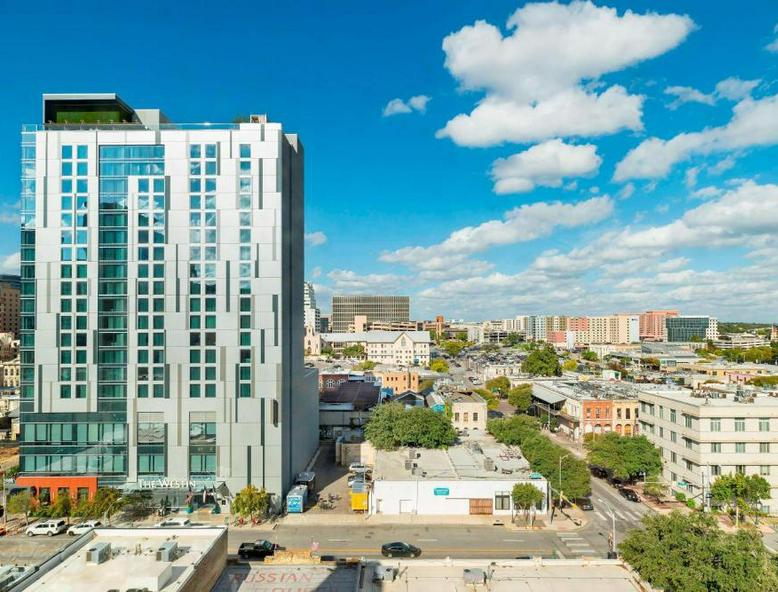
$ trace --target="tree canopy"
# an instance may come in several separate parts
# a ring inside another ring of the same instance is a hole
[[[513,486],[512,493],[512,499],[515,507],[527,514],[531,509],[541,503],[545,497],[542,491],[530,483],[517,483]]]
[[[668,592],[768,592],[778,589],[778,576],[775,565],[757,533],[744,530],[731,534],[724,533],[711,515],[697,512],[686,515],[676,511],[668,515],[648,513],[642,520],[644,528],[631,530],[619,546],[624,559],[653,587]]]
[[[753,513],[757,511],[761,501],[770,498],[770,484],[762,477],[756,474],[749,476],[738,473],[723,475],[716,478],[711,487],[712,500],[718,505],[727,506],[745,513]]]
[[[511,389],[508,393],[508,402],[515,407],[521,413],[526,413],[532,404],[532,385],[528,383],[523,383]]]
[[[359,344],[353,344],[347,346],[343,348],[342,353],[344,357],[349,358],[355,358],[360,359],[365,356],[365,349],[363,345]]]
[[[444,351],[450,356],[454,357],[458,356],[461,352],[466,346],[466,342],[455,340],[448,340],[443,342],[441,346]]]
[[[596,353],[590,350],[584,350],[581,355],[582,359],[588,361],[593,362],[597,362],[599,359]]]
[[[498,408],[500,401],[497,395],[486,389],[482,388],[478,389],[474,389],[474,392],[480,395],[487,403],[487,408],[490,410],[494,410]]]
[[[524,340],[521,334],[514,332],[510,332],[503,341],[503,344],[507,346],[512,346],[510,347],[516,346]]]
[[[232,511],[242,517],[265,518],[270,510],[271,495],[263,488],[259,489],[253,485],[249,484],[238,492],[232,503]]]
[[[365,427],[365,436],[377,449],[391,450],[401,446],[428,448],[439,448],[446,447],[454,443],[456,439],[456,433],[449,418],[445,414],[436,412],[431,409],[423,407],[415,407],[407,409],[396,403],[378,406],[374,411],[371,418]]]
[[[501,397],[502,396],[506,396],[511,388],[511,384],[510,379],[504,376],[499,376],[488,380],[485,384],[485,388],[490,391],[499,393]]]
[[[552,346],[547,346],[533,350],[522,363],[522,371],[529,374],[539,376],[557,376],[561,375],[561,370],[558,357]]]
[[[22,491],[8,498],[6,511],[10,514],[23,514],[25,519],[25,523],[27,523],[29,514],[33,506],[32,497],[28,491]]]
[[[429,365],[429,369],[434,372],[443,373],[448,373],[449,369],[449,364],[445,360],[438,358],[431,361]]]
[[[569,359],[564,361],[562,365],[562,370],[565,371],[569,372],[576,371],[578,367],[578,363],[573,359]]]
[[[585,462],[577,458],[567,450],[553,442],[540,432],[540,425],[537,419],[522,414],[508,418],[492,420],[488,424],[488,430],[497,441],[509,445],[518,445],[521,449],[522,453],[529,462],[532,470],[543,475],[557,492],[560,488],[559,473],[560,457],[562,470],[561,489],[568,498],[576,498],[588,495],[591,491],[590,474]]]
[[[636,478],[642,475],[653,475],[661,472],[662,462],[660,451],[644,436],[622,436],[613,432],[585,439],[585,445],[588,451],[588,460],[590,464],[598,466],[610,471],[616,477],[622,479]]]

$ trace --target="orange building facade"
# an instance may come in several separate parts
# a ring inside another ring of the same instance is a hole
[[[59,495],[68,494],[73,501],[93,498],[97,489],[98,485],[96,476],[19,476],[16,480],[16,486],[33,488],[33,495],[43,503],[55,502]]]

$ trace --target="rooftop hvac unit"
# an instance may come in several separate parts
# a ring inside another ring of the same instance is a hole
[[[173,562],[176,558],[177,546],[177,542],[173,541],[166,541],[159,546],[156,553],[156,561]]]
[[[406,470],[411,470],[413,465],[413,463],[411,460],[407,459],[404,462],[404,466]]]
[[[100,564],[108,560],[110,557],[111,548],[110,543],[100,542],[102,543],[97,543],[92,547],[88,549],[86,559],[88,563]]]
[[[463,578],[466,585],[482,585],[486,583],[486,572],[482,569],[465,569],[463,573]]]
[[[267,123],[267,114],[251,114],[249,118],[249,122],[252,123]]]
[[[493,459],[487,457],[484,460],[483,466],[486,471],[494,471],[495,469],[495,464]]]
[[[375,577],[375,581],[384,581],[391,582],[395,580],[396,574],[396,569],[390,566],[376,566]]]
[[[409,449],[408,452],[408,458],[411,459],[416,459],[416,454],[415,450],[411,449]]]

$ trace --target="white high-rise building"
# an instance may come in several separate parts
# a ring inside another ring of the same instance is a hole
[[[303,299],[304,313],[304,327],[311,327],[315,333],[319,333],[321,329],[320,322],[320,309],[317,308],[316,301],[315,292],[313,284],[309,282],[304,282],[304,295]]]
[[[318,442],[316,374],[303,366],[303,149],[298,137],[260,115],[238,124],[172,124],[157,109],[134,110],[114,94],[43,96],[43,125],[24,126],[22,137],[22,181],[21,470],[19,484],[36,486],[40,496],[90,495],[99,484],[153,489],[177,506],[194,491],[226,498],[248,484],[266,488],[279,500],[314,453]]]

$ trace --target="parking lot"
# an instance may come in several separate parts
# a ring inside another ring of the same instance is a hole
[[[307,511],[313,512],[342,513],[351,513],[348,483],[348,471],[346,467],[341,467],[335,463],[335,447],[334,442],[322,442],[320,452],[312,470],[316,473],[316,485],[320,500],[326,500],[326,502],[318,504]]]

